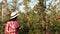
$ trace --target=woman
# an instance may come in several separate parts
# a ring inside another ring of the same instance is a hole
[[[5,30],[5,34],[18,34],[18,29],[21,29],[23,26],[20,27],[18,23],[17,16],[18,18],[18,12],[12,12],[11,14],[11,18],[10,19],[6,24]]]

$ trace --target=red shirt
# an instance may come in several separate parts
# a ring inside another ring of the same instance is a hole
[[[7,23],[5,29],[5,34],[9,34],[7,33],[12,34],[18,34],[18,31],[9,33],[8,31],[10,31],[17,30],[15,29],[19,27],[18,21],[10,21],[8,22]]]

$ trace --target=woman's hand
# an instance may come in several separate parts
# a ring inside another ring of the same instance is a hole
[[[18,29],[23,29],[23,24],[22,26]]]
[[[17,30],[13,30],[9,31],[9,33],[17,32],[15,31]]]

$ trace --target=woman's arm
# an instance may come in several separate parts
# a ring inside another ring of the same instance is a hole
[[[9,32],[9,23],[7,23],[5,27],[5,33],[8,32]]]
[[[5,29],[5,33],[17,32],[15,31],[17,30],[9,30],[10,24],[11,23],[7,23]]]

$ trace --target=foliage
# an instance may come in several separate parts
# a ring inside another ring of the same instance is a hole
[[[34,7],[34,10],[30,10],[30,12],[23,13],[19,12],[18,21],[19,21],[19,25],[23,25],[25,27],[21,30],[19,30],[19,34],[60,34],[60,20],[55,18],[57,17],[55,16],[59,16],[60,14],[60,12],[56,12],[58,13],[54,12],[57,10],[55,8],[57,7],[52,7],[50,11],[51,11],[51,14],[47,14],[44,12],[46,8],[46,6],[42,3],[45,1],[41,0],[38,0],[40,1],[39,4]],[[0,20],[0,34],[4,34],[4,29],[7,19],[8,21],[10,17],[10,13],[11,13],[8,9],[6,13],[5,12],[6,16],[3,18],[5,18],[4,22],[1,22]],[[15,8],[16,10],[16,7]]]

